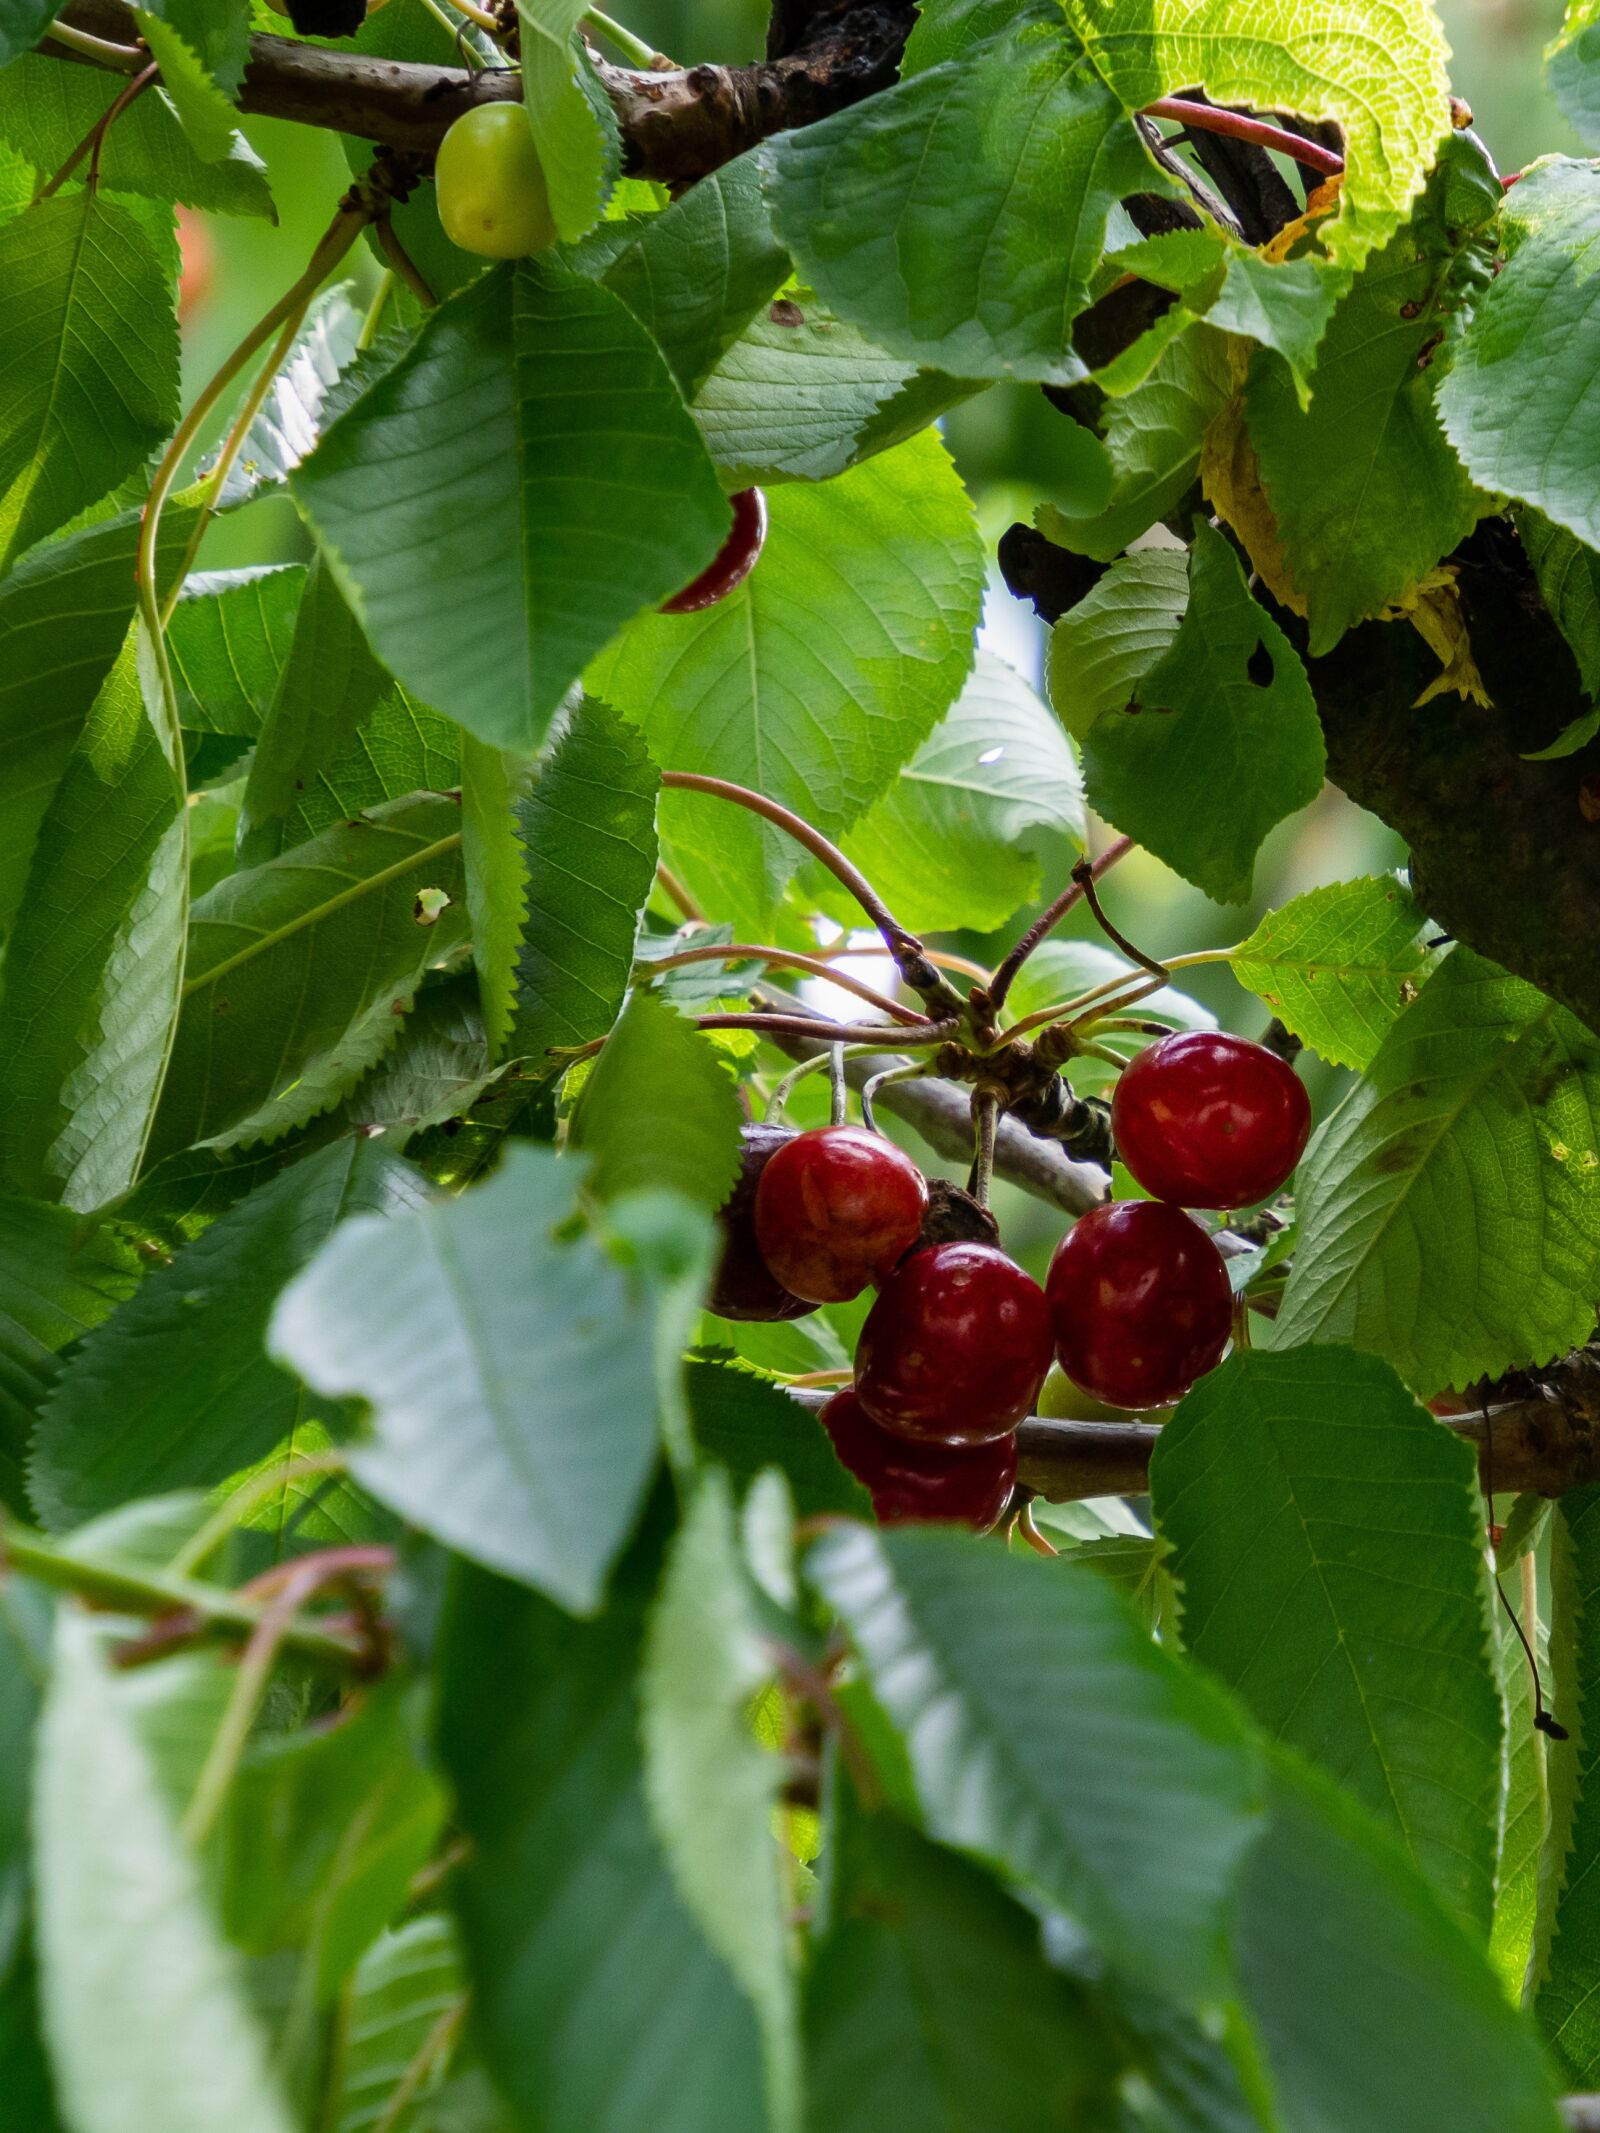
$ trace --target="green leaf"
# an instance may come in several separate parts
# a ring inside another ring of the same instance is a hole
[[[1073,551],[1106,562],[1176,509],[1197,481],[1203,439],[1213,417],[1226,405],[1233,388],[1227,337],[1202,323],[1185,332],[1166,348],[1140,390],[1112,400],[1104,416],[1105,446],[1111,462],[1112,486],[1109,501],[1087,513],[1071,511],[1069,498],[1041,505],[1034,515],[1041,532]]]
[[[259,732],[279,688],[307,578],[306,566],[294,564],[190,575],[174,612],[167,639],[181,722],[187,732],[253,739]]]
[[[195,153],[208,164],[224,160],[230,154],[234,135],[232,106],[214,79],[207,61],[191,38],[195,24],[185,9],[182,30],[169,16],[173,11],[165,7],[160,10],[134,9],[134,17],[142,39],[160,65],[162,86]],[[219,11],[219,26],[226,9]]]
[[[1015,376],[1069,384],[1086,373],[1069,339],[1072,320],[1086,305],[1109,211],[1121,195],[1160,184],[1132,121],[1057,8],[1033,4],[954,60],[922,68],[888,92],[768,143],[769,193],[778,230],[802,273],[826,301],[893,355],[970,377]]]
[[[1123,709],[1135,698],[1141,680],[1172,646],[1188,599],[1187,555],[1177,548],[1149,548],[1121,557],[1052,630],[1047,660],[1046,680],[1051,702],[1068,732],[1081,741],[1102,714]]]
[[[0,413],[0,571],[17,555],[115,487],[162,443],[178,416],[178,339],[172,292],[141,226],[124,208],[87,191],[55,196],[0,225],[0,279],[8,295],[0,323],[0,373],[9,381]]]
[[[1561,1006],[1462,947],[1456,947],[1383,1040],[1366,1077],[1320,1130],[1298,1174],[1299,1241],[1274,1335],[1275,1346],[1341,1339],[1382,1354],[1423,1397],[1518,1364],[1546,1361],[1588,1337],[1600,1282],[1600,1041]]]
[[[589,1235],[558,1243],[556,1233],[572,1214],[581,1167],[518,1141],[488,1184],[393,1223],[369,1219],[347,1225],[284,1292],[272,1323],[270,1350],[321,1393],[363,1397],[374,1409],[374,1435],[352,1460],[355,1473],[379,1500],[451,1547],[538,1587],[576,1613],[598,1607],[609,1569],[633,1524],[658,1452],[651,1350],[652,1304],[643,1282],[626,1277]]]
[[[182,37],[227,99],[236,96],[249,58],[250,9],[247,0],[150,0],[144,12],[161,21]]]
[[[172,1059],[151,1142],[150,1163],[195,1142],[272,1138],[328,1109],[389,1046],[424,972],[464,937],[459,804],[448,798],[418,794],[331,829],[260,866],[232,875],[199,900],[192,913],[184,993]],[[417,897],[426,889],[442,889],[453,901],[432,923],[419,922]]]
[[[864,1519],[871,1516],[869,1495],[839,1462],[816,1417],[760,1372],[736,1361],[698,1357],[687,1364],[686,1384],[695,1441],[703,1457],[728,1471],[741,1493],[764,1471],[776,1467],[784,1474],[798,1517],[840,1514]]]
[[[561,237],[569,241],[583,236],[599,219],[615,177],[618,160],[617,128],[608,103],[587,93],[584,61],[574,39],[584,13],[583,0],[517,0],[524,99],[548,186],[552,214]]]
[[[286,841],[294,845],[411,793],[447,794],[462,785],[463,729],[419,704],[403,690],[391,684],[340,753],[298,791],[286,827]],[[463,855],[468,840],[463,800]]]
[[[45,812],[7,957],[4,1004],[0,1009],[0,1175],[8,1189],[91,1208],[125,1190],[132,1180],[157,1096],[181,976],[184,859],[176,782],[142,698],[132,635],[96,701]]]
[[[713,558],[729,526],[729,513],[709,461],[659,353],[619,297],[542,260],[489,273],[432,312],[413,346],[333,426],[290,483],[381,659],[410,690],[491,744],[531,751],[573,679],[629,617],[676,592]]]
[[[113,1673],[103,1648],[104,1632],[75,1605],[58,1610],[52,1677],[40,1728],[36,1778],[36,1845],[41,1992],[46,2032],[65,2116],[74,2133],[214,2133],[223,2123],[234,2133],[290,2133],[293,2123],[233,1958],[205,1898],[199,1862],[177,1835],[174,1811],[129,1702],[136,1691]]]
[[[1002,1867],[1037,1895],[1067,1911],[1115,1963],[1184,2000],[1220,1989],[1227,1914],[1239,1861],[1257,1831],[1257,1782],[1251,1750],[1230,1709],[1204,1681],[1155,1647],[1108,1582],[1068,1560],[1045,1565],[946,1531],[841,1527],[826,1536],[807,1557],[807,1575],[844,1621],[882,1705],[904,1740],[930,1834]]]
[[[263,163],[240,134],[234,133],[226,160],[206,161],[193,148],[165,91],[159,87],[145,93],[122,113],[107,135],[101,159],[101,185],[106,191],[132,193],[166,204],[175,201],[209,211],[278,219]],[[127,86],[125,79],[96,69],[27,53],[0,68],[0,137],[24,156],[42,178],[54,174]]]
[[[1244,1862],[1234,1943],[1240,1990],[1277,2104],[1277,2122],[1303,2133],[1416,2133],[1417,2127],[1449,2127],[1452,2133],[1556,2133],[1559,2126],[1549,2074],[1529,2027],[1505,1997],[1481,1947],[1410,1864],[1397,1843],[1327,1779],[1278,1750],[1266,1833]]]
[[[1494,1626],[1497,1667],[1506,1724],[1506,1793],[1496,1885],[1495,1915],[1488,1953],[1513,2004],[1520,2004],[1534,1946],[1542,1852],[1549,1804],[1545,1736],[1534,1729],[1535,1707],[1532,1670],[1518,1634],[1522,1609],[1508,1593],[1517,1618],[1505,1607],[1497,1607]],[[1544,1689],[1554,1689],[1545,1624],[1528,1621],[1525,1632],[1538,1651]],[[1552,1508],[1549,1499],[1539,1499],[1541,1513],[1547,1520]],[[1549,1546],[1541,1544],[1538,1552],[1548,1570]]]
[[[714,1211],[725,1201],[738,1175],[741,1115],[735,1084],[712,1043],[668,1003],[647,992],[634,992],[585,1082],[571,1125],[572,1146],[593,1156],[589,1187],[602,1200],[657,1189],[671,1190]]]
[[[796,808],[827,835],[847,831],[883,791],[953,702],[971,663],[982,585],[982,559],[969,504],[940,439],[931,432],[819,487],[787,485],[770,498],[770,530],[761,563],[733,594],[699,615],[641,617],[591,672],[591,687],[639,725],[663,768],[715,772]],[[777,899],[802,858],[798,846],[756,818],[696,794],[666,794],[661,819],[677,864],[708,903],[760,939]]]
[[[699,1482],[668,1556],[648,1632],[640,1685],[646,1795],[653,1822],[684,1902],[755,2008],[763,2037],[768,2115],[772,2133],[796,2133],[800,2110],[798,2011],[787,1947],[778,1853],[772,1823],[783,1765],[755,1739],[746,1708],[771,1675],[759,1632],[755,1601],[743,1566],[727,1477],[714,1471]]]
[[[547,2133],[593,2133],[601,2126],[649,2126],[653,2133],[755,2133],[764,2126],[760,2043],[753,2010],[681,1901],[651,1827],[643,1795],[637,1687],[644,1614],[655,1550],[635,1550],[602,1617],[580,1624],[536,1596],[464,1568],[456,1571],[442,1637],[439,1739],[472,1853],[453,1878],[475,1987],[474,2021],[487,2061],[524,2120]]]
[[[1585,354],[1600,293],[1592,272],[1592,255],[1600,237],[1600,173],[1590,164],[1552,157],[1530,170],[1505,198],[1503,241],[1507,263],[1476,307],[1438,396],[1439,419],[1469,474],[1484,489],[1521,500],[1592,547],[1600,543],[1600,506],[1590,474],[1596,437],[1585,404],[1591,373]]]
[[[0,756],[7,768],[0,786],[0,937],[14,921],[39,827],[95,700],[125,643],[135,604],[134,560],[140,514],[130,512],[45,545],[25,556],[0,583]],[[163,568],[174,565],[194,528],[193,514],[188,508],[170,508],[162,519],[160,549]]]
[[[295,1164],[245,1198],[150,1276],[129,1304],[83,1343],[65,1370],[41,1420],[30,1468],[31,1494],[48,1526],[69,1528],[134,1498],[218,1483],[269,1454],[307,1415],[301,1384],[267,1357],[263,1339],[278,1293],[350,1214],[395,1215],[422,1204],[422,1179],[380,1144],[345,1139]]]
[[[462,740],[463,850],[467,898],[483,1016],[491,1059],[503,1058],[516,1013],[517,959],[527,916],[525,893],[528,869],[514,807],[518,781],[515,763],[503,754],[464,734]]]
[[[103,1221],[90,1231],[66,1209],[8,1197],[0,1200],[0,1500],[20,1516],[31,1516],[23,1480],[23,1461],[34,1417],[57,1373],[56,1354],[102,1320],[137,1288],[142,1264],[126,1233],[115,1224]]]
[[[935,1847],[898,1821],[881,1814],[849,1830],[834,1877],[827,1930],[816,1947],[805,1993],[810,2121],[817,2133],[927,2133],[928,2128],[984,2128],[986,2133],[1058,2133],[1062,2127],[1107,2124],[1104,2090],[1112,2069],[1108,2046],[1082,1988],[1043,1961],[1038,1920],[967,1861]]]
[[[408,1884],[430,1855],[447,1811],[442,1786],[422,1761],[406,1715],[404,1683],[392,1681],[345,1705],[336,1727],[309,1728],[254,1743],[236,1773],[208,1851],[224,1926],[231,1941],[252,1955],[299,1947],[310,1957],[319,2000],[331,1999],[371,1941],[404,1905]]]
[[[622,299],[656,341],[686,399],[691,401],[719,360],[789,274],[788,256],[776,239],[761,192],[759,151],[752,150],[699,180],[662,212],[647,219],[633,242],[610,264],[602,278],[606,287]]]
[[[1107,390],[1126,390],[1121,367],[1138,360],[1142,347],[1158,349],[1174,334],[1185,331],[1193,316],[1205,316],[1213,326],[1276,350],[1291,371],[1302,406],[1310,399],[1310,371],[1345,276],[1316,255],[1276,262],[1232,240],[1222,228],[1209,225],[1200,229],[1181,229],[1147,237],[1108,253],[1106,264],[1171,290],[1181,298],[1125,355],[1096,374]],[[1127,384],[1138,383],[1151,367],[1146,362]]]
[[[1089,803],[1216,900],[1240,902],[1250,895],[1256,853],[1271,827],[1318,796],[1325,773],[1325,751],[1312,693],[1302,663],[1290,641],[1250,595],[1237,557],[1222,535],[1202,522],[1191,551],[1189,605],[1168,653],[1139,681],[1137,705],[1100,714],[1082,738]]]
[[[1416,997],[1431,960],[1423,945],[1424,921],[1406,883],[1394,875],[1331,884],[1293,899],[1267,915],[1230,961],[1237,980],[1264,1001],[1287,1027],[1331,1063],[1366,1071],[1397,1017]]]
[[[1317,357],[1314,395],[1306,408],[1286,364],[1265,352],[1250,365],[1245,397],[1246,423],[1281,542],[1282,564],[1310,615],[1310,654],[1329,652],[1348,628],[1402,599],[1471,530],[1483,502],[1440,429],[1434,406],[1439,367],[1431,350],[1473,284],[1487,281],[1494,235],[1450,221],[1445,198],[1455,167],[1486,168],[1481,149],[1454,135],[1413,219],[1363,269],[1333,315]]]
[[[1566,2085],[1588,2089],[1600,2073],[1600,2026],[1594,1998],[1600,1974],[1596,1895],[1590,1871],[1599,1806],[1591,1777],[1596,1685],[1600,1675],[1600,1487],[1591,1484],[1559,1498],[1554,1505],[1550,1549],[1551,1610],[1547,1704],[1570,1738],[1541,1740],[1548,1785],[1548,1818],[1539,1872],[1538,1907],[1526,1996]]]
[[[1339,121],[1346,160],[1338,217],[1323,231],[1329,254],[1352,267],[1388,239],[1421,189],[1448,128],[1446,42],[1427,0],[1401,0],[1383,16],[1381,35],[1364,0],[1333,0],[1309,14],[1286,0],[1209,0],[1063,0],[1068,24],[1084,39],[1092,63],[1131,111],[1179,89],[1201,87],[1214,102]]]
[[[1502,1713],[1489,1662],[1489,1621],[1473,1451],[1430,1416],[1378,1358],[1317,1346],[1283,1353],[1238,1353],[1194,1388],[1159,1435],[1150,1470],[1154,1510],[1181,1598],[1182,1639],[1191,1655],[1228,1683],[1271,1737],[1297,1747],[1399,1836],[1413,1859],[1467,1924],[1486,1934],[1492,1909],[1501,1787]]]
[[[297,610],[293,638],[252,758],[241,805],[238,842],[240,864],[249,868],[276,857],[291,839],[287,830],[301,792],[340,755],[392,685],[370,650],[362,631],[321,556],[312,562]]]
[[[9,67],[37,44],[58,12],[57,0],[7,0],[0,8],[0,68]]]
[[[1600,698],[1600,555],[1536,511],[1521,508],[1513,514],[1521,541],[1533,568],[1543,600],[1574,655],[1584,692],[1592,699]],[[1560,748],[1536,752],[1530,759],[1548,758],[1552,753],[1573,752]],[[1574,726],[1588,725],[1588,719],[1579,719]]]
[[[580,700],[535,784],[518,802],[519,826],[526,856],[526,925],[517,961],[515,1019],[508,1050],[526,1057],[535,1072],[554,1071],[547,1055],[552,1046],[576,1047],[604,1034],[614,1022],[628,984],[639,920],[654,878],[657,859],[655,824],[659,771],[639,731],[601,702],[587,696]]]
[[[902,922],[914,931],[995,930],[1024,903],[1037,900],[1045,883],[1065,876],[1084,846],[1082,782],[1073,753],[1040,698],[1015,670],[982,649],[955,705],[882,797],[844,840],[844,851],[866,873]],[[858,924],[859,907],[826,892],[821,906]]]
[[[1596,0],[1569,0],[1560,32],[1545,49],[1545,70],[1549,89],[1560,109],[1587,148],[1600,147],[1600,20]]]
[[[456,1931],[448,1914],[429,1911],[381,1935],[365,1953],[356,1969],[343,2029],[336,2114],[331,2121],[332,2133],[384,2133],[384,2120],[407,2076],[428,2054],[440,2025],[464,2007],[466,1990]],[[390,2121],[389,2133],[422,2133],[415,2114],[407,2112]],[[419,2105],[426,2110],[430,2083],[422,2082]]]

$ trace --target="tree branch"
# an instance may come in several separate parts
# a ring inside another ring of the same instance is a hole
[[[1528,1491],[1555,1497],[1600,1478],[1600,1354],[1584,1349],[1542,1373],[1536,1388],[1489,1411],[1443,1418],[1439,1424],[1476,1446],[1481,1480],[1498,1495]],[[1018,1479],[1040,1497],[1051,1502],[1071,1502],[1099,1496],[1137,1496],[1147,1491],[1149,1460],[1161,1426],[1137,1421],[1076,1421],[1033,1416],[1018,1429]],[[828,1395],[791,1389],[791,1396],[816,1409]]]
[[[787,12],[805,40],[781,56],[747,67],[700,66],[651,74],[597,61],[597,73],[617,113],[627,170],[671,184],[696,179],[776,133],[814,122],[892,84],[915,13],[914,0],[815,0]],[[521,93],[520,76],[508,70],[478,72],[383,59],[256,33],[238,100],[240,111],[346,132],[397,149],[431,155],[454,120],[476,102],[517,99]],[[129,18],[115,0],[75,0],[64,16],[69,24],[102,36],[125,36]]]

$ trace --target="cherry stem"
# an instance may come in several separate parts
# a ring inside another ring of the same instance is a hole
[[[974,1091],[971,1102],[975,1136],[975,1153],[967,1188],[980,1207],[988,1208],[991,1187],[1000,1105],[999,1096],[993,1087],[981,1086]]]
[[[29,206],[36,206],[54,195],[66,183],[86,155],[93,151],[95,159],[89,182],[92,190],[98,180],[98,166],[103,139],[112,122],[143,89],[157,77],[158,69],[152,62],[129,89],[124,91],[90,128],[55,172],[32,197]]]
[[[843,1367],[785,1376],[782,1381],[787,1388],[812,1389],[823,1389],[847,1385],[852,1382],[854,1374],[852,1367]]]
[[[666,58],[628,28],[597,8],[589,7],[583,18],[583,26],[608,41],[625,55],[631,65],[649,71],[658,71],[671,64]]]
[[[693,1018],[700,1029],[748,1029],[764,1034],[806,1038],[823,1043],[841,1043],[881,1050],[940,1045],[955,1036],[961,1028],[961,1017],[953,1016],[912,1028],[894,1025],[842,1024],[809,1015],[753,1012],[749,1013],[713,1013]],[[573,1057],[583,1057],[587,1047],[574,1052]]]
[[[662,787],[700,792],[733,803],[774,823],[820,861],[851,893],[881,935],[904,980],[918,993],[950,993],[929,967],[920,940],[901,925],[865,877],[839,848],[796,813],[759,793],[724,779],[694,773],[667,771],[661,774]]]
[[[828,1050],[830,1089],[830,1122],[835,1127],[845,1125],[848,1114],[848,1093],[844,1070],[845,1047],[835,1042]]]
[[[1138,977],[1137,972],[1128,971],[1103,981],[1072,999],[1058,1002],[1018,1021],[1004,1032],[1002,1045],[1038,1028],[1061,1019],[1088,1020],[1087,1010],[1094,1008],[1093,1022],[1098,1025],[1104,1016],[1114,1015],[1161,990],[1165,981]],[[1165,968],[1169,978],[1173,972],[1199,965],[1233,960],[1238,952],[1237,946],[1225,949],[1193,951],[1172,958]]]
[[[375,222],[375,232],[380,246],[394,274],[412,293],[424,310],[437,309],[439,299],[409,254],[393,226],[390,214],[385,213]]]
[[[706,914],[688,889],[664,862],[657,862],[656,880],[666,895],[677,907],[687,921],[706,923]]]
[[[877,1123],[874,1106],[877,1094],[884,1086],[916,1078],[925,1078],[927,1070],[923,1064],[908,1063],[884,1070],[868,1078],[858,1095],[864,1123],[871,1132],[882,1134],[882,1130]]]
[[[145,64],[146,52],[143,46],[124,46],[98,37],[58,20],[52,23],[45,34],[48,40],[62,45],[103,68],[125,73],[136,73]]]
[[[988,973],[984,966],[969,958],[945,951],[924,950],[926,960],[938,968],[982,982],[987,980]],[[876,946],[839,942],[823,950],[822,959],[828,962],[853,956],[878,954],[880,950]]]
[[[768,1124],[781,1122],[794,1089],[801,1080],[830,1066],[837,1046],[817,1053],[789,1071],[773,1088],[766,1105],[764,1119]],[[850,1047],[847,1056],[861,1056],[872,1053],[877,1046]]]
[[[986,981],[987,1002],[992,1013],[998,1015],[1018,973],[1034,951],[1062,919],[1085,895],[1085,884],[1075,867],[1070,885],[1031,925]],[[1089,869],[1089,879],[1097,879],[1114,866],[1133,848],[1133,840],[1125,835],[1106,847]]]
[[[1100,928],[1117,947],[1134,962],[1165,984],[1168,977],[1167,966],[1141,950],[1112,924],[1096,892],[1094,870],[1081,862],[1074,872],[1075,879],[1080,880],[1092,914]]]
[[[1142,116],[1173,121],[1193,130],[1205,131],[1244,140],[1278,152],[1325,177],[1341,176],[1346,166],[1342,156],[1274,124],[1255,117],[1177,97],[1165,97],[1143,107]]]
[[[1034,1552],[1049,1558],[1057,1558],[1061,1552],[1040,1531],[1034,1519],[1031,1503],[1025,1503],[1017,1513],[1014,1522],[1014,1529]]]
[[[775,967],[796,969],[826,980],[909,1026],[926,1025],[927,1016],[894,1001],[863,981],[836,970],[827,960],[795,951],[755,944],[731,943],[694,946],[660,957],[644,958],[641,967],[651,973],[699,962],[758,960]]]
[[[158,62],[151,61],[112,102],[94,130],[87,184],[89,191],[94,192],[100,183],[100,165],[106,137],[117,118],[157,80],[160,70]]]

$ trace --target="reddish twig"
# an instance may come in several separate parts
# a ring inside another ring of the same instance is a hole
[[[1087,882],[1099,879],[1133,849],[1133,839],[1124,835],[1105,848],[1082,878],[1075,867],[1070,885],[1035,921],[996,968],[986,987],[988,1005],[993,1014],[998,1014],[1019,971],[1034,951],[1062,919],[1085,895]]]
[[[1272,123],[1248,115],[1177,97],[1160,98],[1143,108],[1142,116],[1173,121],[1193,130],[1205,131],[1240,139],[1280,153],[1326,178],[1341,175],[1346,167],[1342,156]]]
[[[769,946],[737,943],[689,947],[661,957],[641,958],[641,969],[650,973],[703,961],[759,960],[771,966],[796,969],[818,977],[849,992],[907,1026],[926,1025],[928,1017],[889,998],[865,982],[840,971],[823,958]]]
[[[749,1013],[713,1013],[693,1018],[700,1029],[743,1029],[766,1035],[800,1037],[822,1043],[881,1045],[887,1050],[942,1044],[957,1035],[962,1025],[958,1015],[925,1022],[912,1029],[904,1025],[843,1024],[810,1015],[753,1012]]]

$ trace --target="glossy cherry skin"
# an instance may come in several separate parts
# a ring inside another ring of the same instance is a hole
[[[768,512],[764,492],[757,487],[736,493],[729,498],[733,513],[731,530],[717,554],[703,572],[663,604],[660,612],[677,615],[697,612],[721,601],[749,576],[761,554],[767,534]]]
[[[1224,1261],[1210,1237],[1184,1210],[1163,1201],[1129,1201],[1100,1206],[1080,1218],[1055,1251],[1046,1285],[1059,1360],[1068,1377],[1097,1398],[1120,1409],[1142,1409],[1170,1404],[1220,1361],[1232,1328],[1232,1296]]]
[[[1180,1206],[1225,1209],[1249,1206],[1275,1193],[1290,1177],[1310,1135],[1311,1111],[1306,1089],[1288,1064],[1263,1046],[1222,1032],[1194,1030],[1163,1038],[1136,1056],[1119,1076],[1111,1108],[1112,1133],[1120,1159],[1147,1193]]]
[[[558,234],[550,207],[547,183],[526,109],[516,102],[481,103],[464,113],[447,131],[436,155],[435,176],[438,213],[447,237],[460,248],[492,259],[525,257],[554,245]]]
[[[798,1134],[768,1160],[757,1187],[754,1216],[757,1245],[772,1275],[792,1293],[812,1303],[843,1302],[856,1296],[871,1283],[886,1276],[917,1240],[927,1205],[927,1185],[915,1162],[880,1134],[843,1124]]]
[[[792,1320],[810,1314],[817,1306],[791,1293],[770,1272],[760,1252],[755,1233],[754,1208],[759,1181],[771,1157],[798,1137],[795,1130],[778,1125],[746,1124],[741,1131],[741,1169],[729,1196],[717,1214],[724,1245],[707,1303],[708,1310],[731,1320],[768,1322]]]
[[[883,1429],[867,1414],[854,1390],[844,1388],[829,1401],[820,1416],[842,1465],[869,1490],[877,1519],[883,1525],[937,1521],[962,1523],[982,1532],[993,1525],[1005,1509],[1016,1481],[1017,1449],[1014,1432],[974,1447],[912,1441]]]
[[[934,1246],[911,1255],[884,1286],[863,1326],[856,1353],[857,1391],[871,1419],[898,1435],[954,1445],[984,1444],[1013,1430],[1031,1409],[1052,1359],[1051,1321],[1045,1296],[1036,1283],[1001,1251],[989,1245],[958,1242]]]

